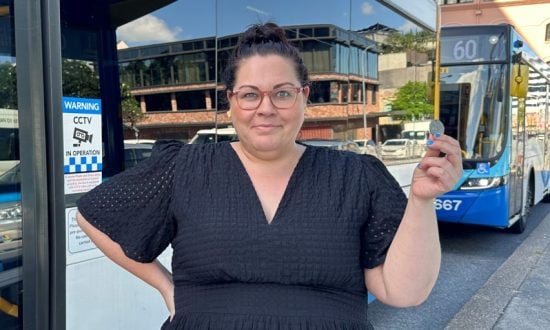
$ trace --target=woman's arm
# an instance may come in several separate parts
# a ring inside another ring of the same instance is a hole
[[[77,215],[77,221],[80,227],[103,253],[109,258],[126,270],[158,290],[164,299],[171,316],[175,314],[174,299],[174,287],[171,274],[158,260],[148,263],[141,263],[128,258],[124,253],[120,245],[112,240],[105,234],[92,225],[78,212]]]
[[[436,217],[434,205],[434,198],[452,189],[462,174],[462,164],[460,147],[457,141],[444,135],[434,139],[424,157],[414,172],[408,201],[402,221],[390,246],[384,263],[372,269],[365,270],[365,283],[370,292],[378,298],[381,302],[398,307],[405,307],[418,305],[425,301],[436,282],[441,262],[441,251]],[[446,153],[445,157],[439,157],[440,152]]]
[[[438,229],[433,205],[433,201],[418,201],[411,196],[407,205],[403,219],[390,246],[384,263],[372,269],[365,270],[366,285],[370,292],[382,302],[397,307],[406,307],[419,305],[427,298],[435,283],[438,275],[441,258],[441,252],[438,233]]]

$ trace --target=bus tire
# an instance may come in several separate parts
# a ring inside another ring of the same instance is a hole
[[[534,200],[534,196],[533,187],[531,183],[530,183],[527,190],[526,194],[526,202],[523,210],[523,214],[521,215],[519,220],[514,223],[510,228],[511,232],[519,234],[523,233],[526,227],[527,219],[530,213]]]
[[[525,216],[521,216],[509,229],[509,231],[516,234],[520,234],[524,232],[526,225],[526,218]]]

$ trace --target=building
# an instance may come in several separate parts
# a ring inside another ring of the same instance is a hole
[[[522,36],[531,46],[541,59],[548,63],[550,62],[550,14],[550,1],[544,0],[530,0],[526,1],[512,0],[496,0],[492,1],[484,0],[440,0],[441,8],[441,22],[443,26],[478,24],[500,24],[505,23],[513,25]]]
[[[224,88],[219,79],[238,40],[239,35],[231,35],[218,38],[212,37],[122,49],[118,50],[121,82],[127,84],[139,102],[145,118],[136,125],[142,138],[166,138],[189,139],[200,129],[213,127],[216,122],[221,126],[229,125],[228,107]],[[310,100],[300,138],[373,138],[380,108],[379,103],[378,56],[375,42],[356,33],[330,24],[286,26],[287,36],[300,50],[305,63],[310,70],[311,88]],[[127,130],[126,137],[134,136],[134,132]],[[366,118],[368,130],[362,129]]]

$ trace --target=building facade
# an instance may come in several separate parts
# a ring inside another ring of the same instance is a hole
[[[132,95],[136,97],[145,116],[137,125],[141,138],[172,138],[188,140],[199,129],[230,125],[229,110],[224,87],[220,79],[240,35],[230,35],[216,38],[212,37],[122,49],[118,51],[121,82],[130,87]],[[311,93],[300,138],[335,138],[352,139],[373,138],[380,108],[378,70],[378,56],[375,42],[356,33],[330,24],[314,25],[285,26],[287,36],[300,51],[303,59],[310,72]],[[135,133],[128,129],[125,136],[133,137]],[[363,129],[365,116],[367,120],[367,130]]]

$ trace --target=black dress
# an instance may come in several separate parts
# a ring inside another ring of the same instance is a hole
[[[127,256],[141,262],[152,262],[170,243],[173,248],[172,268],[175,291],[176,314],[173,320],[164,324],[164,329],[368,329],[366,291],[364,280],[364,268],[372,268],[381,264],[404,212],[406,198],[402,190],[380,161],[371,156],[307,146],[293,173],[271,224],[267,222],[258,197],[242,163],[229,143],[186,145],[171,140],[155,145],[152,157],[136,167],[113,177],[84,196],[77,203],[79,210],[88,221],[121,245]]]

